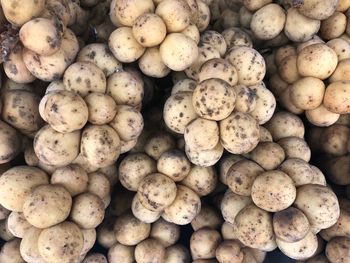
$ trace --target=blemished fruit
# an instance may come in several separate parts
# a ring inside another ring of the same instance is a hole
[[[350,193],[350,136],[350,0],[344,0],[103,0],[45,0],[28,1],[0,0],[0,62],[3,66],[0,93],[0,263],[260,263],[273,261],[269,253],[278,249],[281,257],[307,263],[349,263]]]

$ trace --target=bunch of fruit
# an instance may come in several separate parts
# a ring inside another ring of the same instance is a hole
[[[2,67],[0,99],[0,263],[119,263],[185,263],[189,262],[250,263],[276,262],[269,257],[276,251],[299,262],[346,263],[350,258],[350,156],[350,79],[348,71],[350,63],[350,0],[30,0],[0,0],[0,59]]]

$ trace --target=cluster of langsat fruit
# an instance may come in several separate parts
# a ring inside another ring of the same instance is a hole
[[[326,244],[325,253],[315,257],[315,260],[324,260],[320,262],[326,262],[327,257],[332,262],[337,262],[340,254],[340,258],[347,258],[349,239],[348,231],[350,220],[350,204],[349,200],[350,194],[350,182],[348,174],[350,161],[349,154],[349,124],[350,126],[348,114],[342,114],[336,123],[327,127],[312,127],[308,136],[308,140],[312,151],[318,154],[319,158],[316,162],[322,170],[325,171],[327,181],[333,185],[338,196],[340,208],[340,215],[336,223],[327,229],[321,231],[320,235]]]
[[[348,20],[348,13],[349,3],[344,1],[311,1],[317,3],[313,5],[306,5],[301,8],[295,7],[289,8],[284,16],[285,21],[284,30],[284,39],[277,47],[267,42],[265,47],[269,49],[267,56],[269,65],[269,81],[271,90],[284,108],[296,114],[304,113],[309,122],[316,126],[328,126],[334,124],[341,115],[350,113],[349,96],[347,88],[350,82],[347,71],[350,55],[350,46],[348,40],[349,25]]]
[[[175,83],[171,91],[171,95],[167,100],[164,107],[164,120],[168,128],[174,132],[184,135],[186,154],[192,163],[203,166],[211,166],[219,161],[225,149],[229,152],[235,154],[244,154],[253,150],[260,141],[260,129],[264,128],[259,126],[269,121],[275,111],[276,105],[275,98],[262,81],[265,75],[265,62],[262,56],[251,45],[250,36],[233,28],[225,30],[222,34],[210,30],[203,32],[199,48],[200,54],[194,64],[185,71],[186,77]]]
[[[115,0],[111,2],[110,18],[113,24],[118,27],[109,37],[109,46],[111,51],[119,61],[128,63],[138,61],[139,66],[143,73],[149,76],[160,78],[166,76],[171,70],[178,71],[182,71],[191,66],[198,56],[198,50],[197,46],[201,32],[208,27],[210,16],[210,11],[206,3],[201,0],[163,0],[157,1],[147,0],[123,1]]]

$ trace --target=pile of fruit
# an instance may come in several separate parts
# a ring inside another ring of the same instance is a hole
[[[288,258],[305,263],[350,263],[350,0],[28,0],[0,0],[0,60],[1,65],[0,110],[0,263],[244,263],[287,262]]]

